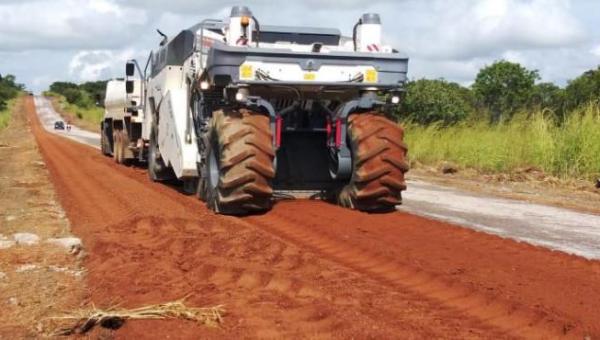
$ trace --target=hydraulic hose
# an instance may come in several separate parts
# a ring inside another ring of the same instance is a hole
[[[256,25],[256,47],[259,47],[260,27],[259,21],[257,20],[255,16],[252,16],[252,18],[254,21]]]
[[[357,44],[356,39],[357,31],[357,27],[362,24],[362,17],[353,27],[353,35],[352,37],[353,41],[354,51],[357,51]]]

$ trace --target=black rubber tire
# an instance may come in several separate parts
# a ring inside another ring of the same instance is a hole
[[[229,215],[242,215],[266,211],[272,207],[272,180],[275,175],[273,163],[274,155],[269,117],[245,109],[214,112],[207,138],[206,160],[199,185],[199,196],[205,200],[208,207],[217,213]],[[211,176],[211,156],[215,160],[212,164],[213,176]]]
[[[397,205],[401,204],[402,200],[401,192],[406,189],[406,185],[404,176],[409,168],[406,161],[407,147],[403,141],[404,133],[403,128],[396,123],[375,112],[352,114],[348,119],[348,134],[352,153],[353,165],[353,172],[350,182],[340,192],[338,196],[338,205],[367,212],[382,212],[393,211]]]
[[[102,154],[106,156],[110,156],[112,153],[108,136],[107,135],[107,130],[105,127],[106,122],[102,122],[100,126],[101,142],[100,141],[101,146],[101,150]]]
[[[181,181],[181,192],[186,195],[197,195],[198,181],[197,177],[192,179],[186,179]]]
[[[113,148],[113,157],[114,161],[118,164],[123,164],[123,135],[122,130],[119,129],[115,129],[113,133],[113,139],[114,143]]]
[[[175,176],[171,168],[165,165],[160,153],[157,140],[157,132],[154,126],[151,131],[147,156],[148,160],[148,175],[151,180],[156,182],[160,181],[164,181],[173,180]]]

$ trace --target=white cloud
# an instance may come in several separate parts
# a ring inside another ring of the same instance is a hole
[[[554,81],[561,84],[600,63],[600,28],[597,23],[600,1],[570,0],[372,0],[367,2],[356,0],[299,0],[284,3],[271,0],[244,0],[262,24],[337,27],[348,36],[356,20],[364,11],[381,13],[385,41],[409,55],[409,78],[442,78],[468,85],[482,66],[502,58],[519,62],[529,68],[538,69],[544,81]],[[20,80],[41,91],[54,80],[80,81],[123,76],[123,61],[132,56],[144,61],[149,50],[156,47],[160,38],[155,32],[155,27],[171,35],[206,18],[219,18],[227,15],[230,6],[240,4],[238,0],[11,0],[0,0],[0,73],[15,73]]]
[[[127,49],[122,51],[101,50],[81,51],[76,54],[71,60],[68,66],[69,70],[69,75],[74,79],[81,81],[88,81],[121,77],[122,75],[125,62],[135,56],[135,51],[131,49]]]
[[[66,49],[87,47],[92,48],[117,48],[134,39],[147,20],[144,12],[136,11],[130,8],[121,7],[108,0],[56,0],[52,1],[43,1],[0,4],[0,50],[11,51],[34,49]]]
[[[115,15],[118,17],[122,17],[122,11],[121,7],[114,3],[106,0],[91,0],[89,4],[91,9],[103,14],[110,13]]]
[[[422,2],[418,8],[418,15],[402,26],[409,32],[404,40],[412,54],[432,59],[464,59],[490,56],[508,50],[551,48],[577,45],[586,39],[585,31],[571,12],[568,1],[556,0],[483,0],[479,1],[471,0],[450,1],[436,0],[434,4]],[[409,25],[416,21],[417,30],[410,30]]]
[[[527,58],[525,58],[522,52],[512,50],[508,50],[502,54],[502,59],[515,63],[525,64],[529,62],[528,61]]]
[[[307,17],[316,11],[346,10],[347,9],[364,8],[374,4],[397,3],[406,1],[408,0],[371,0],[368,4],[363,0],[303,0],[291,2],[287,1],[265,0],[252,0],[248,1],[230,0],[223,0],[219,1],[209,0],[169,0],[167,4],[164,0],[115,0],[121,5],[134,7],[150,11],[169,12],[173,13],[186,14],[194,13],[198,14],[214,12],[221,9],[239,5],[246,5],[256,13],[253,9],[272,8],[274,13],[285,8],[294,7],[300,7],[304,9],[301,13]]]

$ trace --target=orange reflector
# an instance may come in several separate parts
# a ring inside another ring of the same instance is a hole
[[[245,27],[249,25],[250,19],[248,16],[242,16],[241,19],[241,25]]]

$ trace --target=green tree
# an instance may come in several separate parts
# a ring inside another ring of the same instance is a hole
[[[407,94],[400,109],[400,118],[421,124],[428,124],[438,122],[446,125],[453,124],[464,119],[473,112],[472,99],[472,95],[470,90],[457,84],[440,79],[435,80],[421,79],[407,83]]]
[[[494,63],[481,69],[477,75],[472,88],[479,103],[489,110],[491,114],[490,118],[491,122],[497,122],[502,118],[511,118],[516,111],[524,107],[528,102],[536,80],[539,79],[538,71],[534,70],[529,70],[517,63],[502,60]]]
[[[78,89],[78,85],[74,83],[68,82],[55,82],[50,85],[49,90],[56,93],[63,95],[67,89]]]
[[[565,105],[568,110],[574,109],[591,101],[600,102],[600,65],[597,69],[588,71],[569,82],[565,90],[566,94],[566,101]]]
[[[93,82],[87,82],[80,85],[69,82],[55,82],[49,86],[49,91],[63,95],[68,102],[83,108],[89,108],[95,105],[99,105],[104,97],[105,88],[107,81],[95,81]]]
[[[530,105],[532,108],[543,109],[548,109],[553,111],[556,117],[563,118],[564,113],[565,91],[553,83],[544,82],[535,85],[532,90],[530,98]]]
[[[11,99],[15,97],[24,89],[23,85],[16,83],[16,79],[15,76],[9,74],[4,76],[0,75],[0,110],[4,110],[6,107],[6,102]]]
[[[107,82],[106,80],[99,81],[87,82],[80,85],[80,88],[84,91],[89,95],[91,101],[93,101],[95,105],[100,105],[105,97],[106,86]]]
[[[65,97],[68,102],[72,104],[80,105],[82,102],[83,97],[83,93],[80,89],[76,88],[66,88],[61,94]]]

